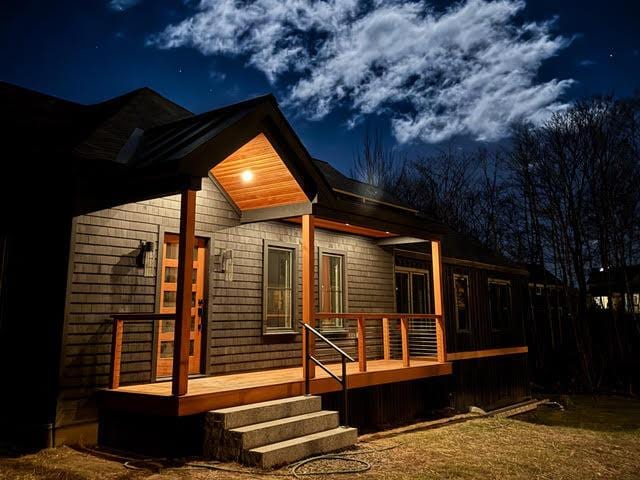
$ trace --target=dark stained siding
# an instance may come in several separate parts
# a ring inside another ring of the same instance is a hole
[[[445,318],[447,338],[447,351],[454,352],[478,350],[526,345],[524,332],[525,298],[526,278],[522,276],[455,265],[444,264],[444,288]],[[494,279],[507,280],[511,281],[512,309],[512,316],[510,328],[500,331],[493,330],[489,312],[488,282],[490,278]],[[458,333],[456,329],[453,278],[454,274],[469,275],[469,307],[470,331]]]
[[[111,314],[126,312],[154,312],[156,308],[156,275],[146,277],[134,264],[140,240],[153,241],[157,247],[162,244],[160,232],[178,232],[180,202],[178,195],[121,206],[79,217],[77,221],[70,306],[66,320],[66,331],[57,419],[57,426],[95,420],[96,412],[92,394],[96,388],[106,387],[108,381],[111,339]],[[262,336],[262,260],[264,240],[300,244],[300,226],[277,221],[240,226],[237,214],[209,179],[203,179],[203,189],[197,194],[196,233],[211,237],[210,256],[227,248],[233,250],[233,281],[225,281],[223,273],[212,273],[208,280],[209,296],[207,310],[209,325],[209,373],[214,374],[301,365],[300,336]],[[388,311],[394,308],[392,255],[376,246],[372,240],[352,235],[316,230],[316,247],[345,251],[347,258],[348,304],[350,311]],[[152,375],[153,329],[151,322],[125,325],[121,384],[150,381]],[[354,353],[356,342],[354,333],[333,338]],[[298,255],[298,320],[301,315],[301,261]],[[381,355],[381,347],[371,340],[367,348],[372,358]],[[368,336],[374,336],[377,326],[368,329]],[[316,282],[317,278],[317,253],[316,249]]]
[[[393,383],[352,390],[348,391],[349,405],[349,425],[357,427],[360,434],[413,422],[419,419],[433,418],[441,414],[444,408],[448,406],[450,401],[449,394],[451,381],[448,377],[435,377],[413,381]],[[340,411],[342,407],[342,396],[341,392],[322,394],[322,405],[324,409]]]
[[[476,406],[486,410],[498,408],[524,400],[530,397],[530,389],[526,354],[511,355],[470,360],[456,361],[453,365],[453,381],[455,385],[454,396],[454,405],[458,410],[465,411],[471,406]]]

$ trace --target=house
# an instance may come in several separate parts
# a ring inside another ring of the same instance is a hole
[[[592,269],[589,274],[588,285],[589,297],[592,309],[606,310],[613,307],[613,311],[640,314],[640,265],[632,265],[625,267],[616,267]]]
[[[270,95],[195,115],[146,87],[94,105],[76,104],[8,84],[0,84],[0,95],[6,108],[2,129],[7,151],[14,152],[1,179],[5,222],[1,234],[0,350],[3,385],[0,430],[15,442],[19,434],[34,445],[94,443],[141,449],[155,442],[192,452],[202,448],[203,418],[208,411],[309,394],[321,395],[324,407],[340,409],[344,423],[363,428],[376,428],[426,415],[430,409],[452,405],[463,410],[472,404],[489,410],[528,398],[527,350],[523,321],[526,311],[527,272],[377,188],[349,179],[329,164],[311,157]]]

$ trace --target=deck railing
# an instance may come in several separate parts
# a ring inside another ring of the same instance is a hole
[[[111,316],[113,323],[112,336],[111,359],[109,383],[109,388],[114,389],[120,387],[120,380],[122,349],[125,323],[145,323],[150,321],[154,322],[164,320],[175,320],[177,314],[133,313],[116,314]]]
[[[360,372],[367,372],[367,360],[380,359],[388,360],[401,359],[403,367],[410,367],[412,358],[430,359],[440,362],[445,362],[444,331],[442,315],[430,314],[377,313],[347,313],[321,312],[314,315],[319,331],[335,339],[335,343],[342,346],[347,352],[354,343],[352,339],[355,335],[355,350]],[[339,329],[334,327],[336,319],[342,323]]]
[[[444,331],[442,315],[432,314],[364,313],[344,313],[322,312],[314,314],[314,319],[320,323],[316,331],[331,338],[330,342],[346,354],[352,362],[356,356],[359,372],[366,372],[368,360],[381,359],[388,360],[401,359],[403,367],[410,367],[412,358],[429,359],[445,363]],[[124,313],[111,316],[113,323],[109,388],[117,389],[120,385],[122,349],[125,323],[141,323],[175,319],[176,314],[140,313]],[[344,323],[339,330],[327,328],[321,323],[338,318]],[[316,360],[322,361],[322,352],[310,351]],[[306,356],[303,360],[303,372],[308,372],[309,362]],[[348,353],[350,349],[354,350],[352,355]]]

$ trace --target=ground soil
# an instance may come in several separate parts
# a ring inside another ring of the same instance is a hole
[[[433,429],[393,435],[361,441],[349,457],[371,463],[371,469],[365,473],[351,474],[346,477],[394,479],[555,479],[575,480],[598,479],[640,479],[640,400],[614,397],[565,397],[558,400],[568,405],[565,410],[544,406],[533,412],[509,419],[481,418]],[[0,479],[91,480],[141,479],[148,480],[191,479],[234,479],[291,477],[291,467],[263,474],[234,464],[208,464],[213,468],[233,471],[223,471],[196,467],[197,458],[187,465],[184,460],[176,463],[166,461],[132,462],[127,469],[122,458],[111,457],[105,452],[62,447],[13,458],[0,458]],[[299,473],[358,467],[354,464],[332,459],[300,467]],[[323,478],[317,474],[306,478]]]

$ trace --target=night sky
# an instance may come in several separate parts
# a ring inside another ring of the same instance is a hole
[[[264,19],[260,11],[236,17],[233,32],[220,17],[221,4],[231,13],[241,11],[233,0],[184,1],[146,0],[4,1],[0,21],[0,79],[67,99],[85,103],[97,102],[145,85],[197,113],[268,92],[275,93],[285,113],[311,153],[348,172],[365,123],[383,127],[389,145],[428,151],[453,142],[469,147],[500,142],[510,122],[524,118],[539,121],[555,109],[562,108],[581,97],[599,93],[627,96],[640,88],[640,0],[586,1],[530,0],[525,4],[516,0],[502,0],[504,6],[518,11],[504,18],[481,0],[459,2],[369,1],[350,11],[355,0],[335,1],[324,24],[307,26],[309,16],[299,12],[291,20],[291,11],[276,12]],[[203,12],[206,28],[198,30],[183,22]],[[468,27],[455,33],[455,25],[468,21],[469,25],[492,24],[478,31]],[[554,45],[533,39],[543,27]],[[438,38],[414,33],[438,27]],[[517,35],[522,50],[513,50],[509,35]],[[433,21],[429,24],[419,9],[430,9]],[[460,14],[445,26],[442,15]],[[538,30],[521,27],[530,21],[537,25]],[[532,52],[532,60],[522,60],[523,52]],[[317,2],[296,0],[315,9]],[[268,5],[270,0],[258,0],[256,8]],[[504,61],[487,66],[497,58],[512,58]],[[362,76],[350,79],[351,68]],[[533,71],[513,76],[523,68]],[[407,25],[417,28],[413,34],[408,32]],[[350,45],[362,41],[361,50]],[[476,74],[473,83],[463,81]],[[378,43],[378,36],[391,41]],[[399,75],[398,84],[388,89]]]

